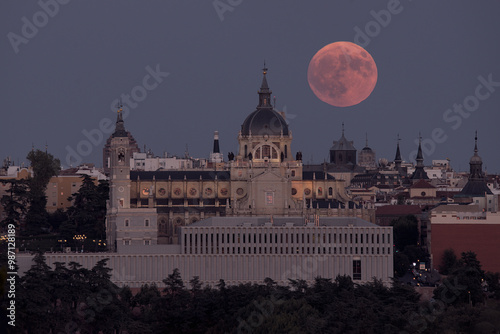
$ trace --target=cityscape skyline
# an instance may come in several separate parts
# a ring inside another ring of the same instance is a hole
[[[159,156],[166,152],[183,156],[187,144],[192,157],[209,157],[214,130],[219,132],[221,149],[224,154],[237,151],[237,134],[244,119],[255,108],[263,61],[269,69],[268,79],[278,110],[285,111],[293,135],[292,152],[302,151],[305,162],[321,163],[327,158],[332,142],[341,136],[341,123],[345,124],[346,136],[359,151],[364,147],[367,132],[369,146],[376,151],[378,158],[394,159],[398,133],[403,160],[411,162],[421,132],[425,163],[430,166],[431,160],[450,158],[453,169],[466,171],[473,152],[474,131],[478,130],[478,149],[488,173],[500,173],[500,159],[493,144],[499,141],[495,125],[500,116],[495,112],[500,101],[500,72],[497,64],[500,48],[491,42],[500,27],[494,16],[500,8],[499,4],[438,3],[431,13],[423,4],[406,1],[375,4],[366,3],[322,4],[242,2],[230,4],[216,1],[197,6],[193,4],[127,4],[87,2],[83,4],[46,1],[38,3],[8,3],[2,12],[3,47],[0,52],[8,64],[2,84],[6,112],[3,117],[7,126],[0,136],[5,144],[0,150],[0,158],[12,157],[15,163],[26,161],[25,156],[32,147],[48,150],[66,166],[71,151],[81,153],[81,162],[91,162],[101,167],[102,148],[114,126],[116,115],[114,106],[120,97],[129,110],[125,122],[127,130],[133,134],[141,148],[145,145]],[[379,70],[378,83],[368,99],[353,107],[341,108],[329,106],[315,97],[307,83],[307,67],[312,56],[322,47],[337,41],[351,41],[364,47],[373,57]]]

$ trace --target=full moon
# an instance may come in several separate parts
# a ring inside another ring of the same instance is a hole
[[[351,42],[335,42],[324,47],[318,51],[310,61],[308,69],[308,81],[311,88],[315,95],[324,102],[337,107],[346,107],[358,104],[367,98],[371,93],[376,85],[378,73],[376,65],[372,57],[365,49]]]

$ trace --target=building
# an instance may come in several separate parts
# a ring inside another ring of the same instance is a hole
[[[82,179],[83,175],[89,175],[97,186],[99,180],[105,180],[108,178],[99,170],[92,166],[83,165],[78,167],[61,170],[58,175],[51,177],[47,185],[46,191],[47,201],[46,208],[49,213],[53,212],[59,209],[65,210],[72,206],[73,202],[70,198],[73,194],[78,192],[82,184]]]
[[[264,69],[257,108],[249,114],[242,124],[238,136],[239,150],[236,155],[229,154],[230,160],[222,165],[217,161],[221,159],[218,134],[214,136],[213,168],[197,168],[181,170],[132,170],[129,162],[134,153],[135,146],[130,143],[130,133],[125,130],[122,114],[118,111],[116,129],[108,141],[110,168],[110,197],[107,219],[108,245],[117,245],[126,242],[118,233],[118,227],[138,217],[151,223],[147,232],[156,227],[155,235],[144,235],[144,242],[164,244],[174,244],[178,242],[178,228],[210,217],[229,216],[304,216],[317,213],[322,216],[349,216],[374,221],[374,213],[372,209],[362,207],[359,203],[354,203],[345,189],[345,182],[336,178],[326,170],[305,171],[300,154],[292,155],[292,132],[282,114],[274,109],[271,103],[271,93],[267,81],[267,69]],[[349,147],[341,146],[346,152],[350,165],[355,164],[356,160]],[[333,150],[340,158],[341,154]]]
[[[459,194],[455,195],[455,201],[461,203],[472,203],[478,205],[482,210],[493,212],[498,212],[498,195],[495,195],[488,186],[482,168],[482,158],[478,155],[477,140],[477,133],[476,131],[474,153],[470,160],[470,172],[467,183],[463,188]]]
[[[79,190],[82,184],[82,175],[89,175],[97,185],[99,180],[105,180],[108,178],[100,170],[91,165],[82,165],[77,167],[61,170],[58,175],[51,177],[47,185],[45,192],[47,199],[46,210],[51,213],[59,209],[65,210],[73,205],[72,201],[67,199]],[[0,168],[0,198],[8,193],[10,186],[8,180],[15,180],[26,179],[33,176],[31,168],[15,166],[5,165],[4,168]],[[3,219],[3,207],[0,205],[0,220]]]
[[[214,146],[206,168],[165,169],[146,170],[147,155],[142,169],[130,163],[130,159],[140,157],[130,140],[131,136],[125,129],[121,109],[118,113],[116,128],[108,141],[110,184],[110,197],[107,210],[106,227],[108,245],[112,245],[112,252],[108,254],[111,268],[125,270],[114,282],[136,287],[146,283],[160,283],[175,268],[179,269],[185,279],[196,275],[207,284],[214,284],[223,278],[227,283],[260,282],[269,277],[281,283],[287,283],[289,278],[299,278],[311,281],[317,276],[333,278],[339,275],[349,275],[359,281],[370,281],[374,276],[389,284],[393,273],[392,252],[392,227],[380,227],[374,224],[374,209],[354,202],[345,188],[345,182],[336,178],[325,168],[318,170],[305,170],[300,152],[294,155],[292,149],[292,133],[282,113],[276,111],[271,103],[271,93],[267,81],[267,69],[264,69],[257,108],[245,118],[238,134],[238,153],[228,153],[228,160],[224,163],[217,132],[214,137]],[[103,256],[96,254],[80,254],[75,257],[71,255],[50,255],[47,261],[78,261],[86,266],[91,266]],[[348,166],[355,165],[357,156],[347,147],[345,158],[351,159]]]
[[[417,163],[414,171],[410,178],[413,184],[421,180],[425,180],[429,179],[429,178],[424,168],[424,162],[423,155],[421,147],[421,138],[419,138],[419,143],[416,160]]]
[[[112,279],[116,284],[137,288],[146,283],[162,286],[162,281],[177,267],[183,278],[188,280],[197,275],[205,284],[216,285],[221,278],[228,284],[253,283],[262,283],[267,276],[280,284],[285,285],[289,283],[288,279],[302,279],[310,283],[317,277],[330,278],[334,279],[337,275],[350,275],[355,282],[364,283],[370,281],[375,277],[389,286],[393,272],[393,243],[392,227],[381,227],[357,218],[333,218],[313,216],[307,218],[301,217],[213,217],[180,228],[178,244],[145,246],[134,242],[120,246],[117,253],[98,253],[46,254],[47,264],[53,266],[55,262],[78,262],[88,269],[104,258],[110,258],[108,265],[114,269]],[[25,272],[30,266],[31,255],[18,254],[19,272]],[[144,227],[138,227],[137,232]]]
[[[479,205],[467,205],[451,204],[449,205],[441,205],[433,209],[431,213],[430,248],[432,267],[438,270],[442,262],[443,252],[448,249],[453,249],[457,257],[460,258],[462,252],[472,251],[477,254],[477,258],[480,262],[484,271],[500,272],[500,249],[499,245],[500,235],[500,213],[484,211]]]
[[[360,151],[358,155],[359,159],[359,166],[363,167],[367,169],[372,170],[377,168],[376,159],[376,155],[374,150],[368,146],[368,139],[366,135],[366,140],[365,147]]]

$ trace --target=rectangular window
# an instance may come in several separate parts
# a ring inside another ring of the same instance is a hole
[[[125,227],[128,227],[129,225],[129,221],[127,218],[125,221]]]
[[[359,260],[353,260],[353,280],[361,280],[361,261]]]
[[[129,244],[130,246],[130,240],[123,240],[123,244],[128,246]]]
[[[150,240],[144,240],[144,245],[150,245]]]
[[[144,226],[149,227],[149,219],[145,219],[144,224]]]

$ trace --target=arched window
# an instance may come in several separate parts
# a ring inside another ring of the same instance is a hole
[[[318,196],[322,196],[322,187],[319,187],[317,192]]]
[[[274,148],[272,148],[272,159],[278,159],[278,154],[276,149]]]
[[[284,157],[287,158],[287,154],[288,148],[287,150],[287,145],[285,145],[284,150]]]
[[[261,149],[260,147],[256,150],[255,155],[255,159],[261,159]]]
[[[269,158],[271,157],[270,152],[270,146],[268,145],[263,145],[262,148],[262,158],[268,157]]]
[[[333,194],[333,188],[331,187],[329,187],[328,192],[329,196],[332,196]]]
[[[244,148],[244,156],[246,159],[247,155],[247,145],[245,145]]]

